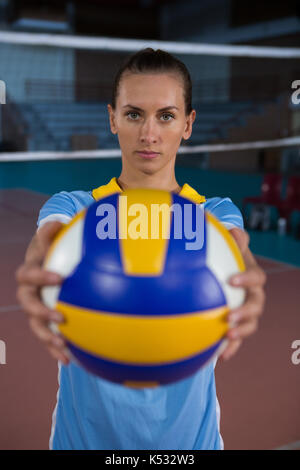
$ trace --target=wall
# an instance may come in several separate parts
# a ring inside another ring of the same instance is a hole
[[[0,163],[0,189],[9,188],[26,188],[48,194],[52,194],[64,190],[69,191],[81,189],[90,190],[102,184],[106,184],[112,176],[119,176],[121,169],[121,160],[117,159],[55,161],[47,162]],[[222,197],[229,196],[241,208],[243,196],[259,194],[262,175],[252,175],[233,172],[206,170],[176,166],[176,174],[178,181],[181,185],[187,182],[202,194],[208,197],[218,196]]]

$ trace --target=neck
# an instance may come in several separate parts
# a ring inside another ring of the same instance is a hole
[[[158,172],[153,174],[145,173],[141,171],[134,169],[130,168],[130,170],[123,166],[120,176],[117,179],[117,181],[122,190],[129,188],[139,188],[158,189],[175,192],[175,193],[179,192],[181,188],[177,182],[175,176],[174,166],[171,172],[169,167],[163,168]]]

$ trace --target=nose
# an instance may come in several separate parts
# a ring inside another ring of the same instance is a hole
[[[154,120],[148,119],[146,119],[142,125],[140,129],[140,142],[144,144],[150,144],[155,143],[158,141],[159,135],[159,130],[157,125]]]

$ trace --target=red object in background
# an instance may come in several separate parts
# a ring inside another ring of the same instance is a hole
[[[279,201],[276,205],[280,218],[284,218],[288,221],[291,214],[294,210],[300,210],[300,175],[296,176],[289,177],[287,185],[286,194],[286,199]]]
[[[243,199],[243,206],[249,203],[254,204],[266,204],[272,206],[276,206],[281,201],[282,179],[282,174],[275,174],[271,173],[269,174],[265,174],[263,180],[261,187],[261,195],[254,197],[247,197]]]

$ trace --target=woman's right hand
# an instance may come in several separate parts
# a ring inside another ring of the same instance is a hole
[[[17,294],[17,298],[28,317],[30,326],[33,332],[44,344],[52,356],[56,359],[67,365],[70,361],[66,348],[64,339],[60,335],[53,333],[49,327],[49,322],[61,323],[65,320],[59,312],[50,309],[42,302],[40,292],[42,286],[59,285],[64,279],[57,274],[44,270],[42,267],[46,254],[55,236],[62,226],[61,222],[54,221],[45,223],[36,233],[29,245],[26,253],[24,263],[16,270],[16,278],[18,285]]]

